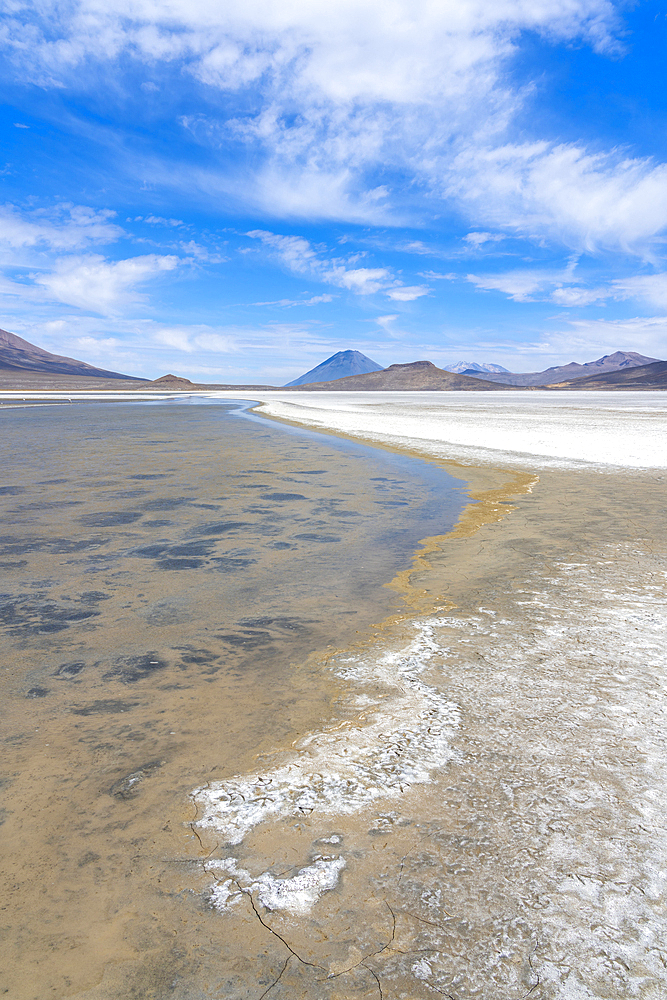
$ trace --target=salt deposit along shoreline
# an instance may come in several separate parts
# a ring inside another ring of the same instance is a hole
[[[229,925],[230,997],[252,996],[241,983],[267,983],[276,997],[333,998],[380,995],[516,998],[662,997],[667,987],[665,876],[666,767],[664,760],[667,609],[663,474],[654,468],[665,457],[636,449],[612,455],[611,416],[578,454],[542,454],[526,461],[526,445],[501,454],[515,474],[481,466],[468,472],[479,493],[493,494],[509,515],[479,520],[430,543],[409,578],[422,607],[441,608],[388,623],[364,648],[340,653],[322,666],[350,685],[336,721],[319,733],[307,734],[251,774],[194,791],[196,836],[203,852],[201,890]],[[299,422],[442,458],[443,440],[418,439],[403,411],[399,434],[377,397],[361,419],[357,407],[311,408]],[[268,401],[259,412],[295,421],[298,404]],[[659,404],[651,415],[653,435],[660,435],[665,413]],[[528,488],[530,467],[540,480]],[[637,467],[650,456],[654,470]],[[266,960],[252,959],[263,946]]]

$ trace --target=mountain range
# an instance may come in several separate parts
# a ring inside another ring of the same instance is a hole
[[[647,365],[632,367],[564,382],[560,382],[548,388],[590,390],[599,389],[667,389],[667,361],[658,361]]]
[[[587,389],[667,389],[667,363],[633,352],[619,351],[585,364],[572,363],[549,368],[542,372],[512,373],[498,365],[463,361],[440,368],[425,360],[404,364],[394,364],[385,369],[359,351],[347,350],[336,353],[283,388],[304,390],[345,391],[503,390],[512,388]],[[171,374],[154,381],[99,368],[69,357],[53,354],[7,331],[0,330],[0,383],[3,387],[42,390],[89,388],[112,389],[124,380],[124,389],[162,388],[171,389],[270,389],[272,386],[197,385]]]
[[[618,351],[594,361],[583,364],[572,362],[566,365],[548,368],[543,372],[490,374],[482,373],[477,374],[478,378],[518,387],[549,385],[592,376],[597,376],[629,368],[644,366],[655,362],[659,359],[643,356],[634,352]]]

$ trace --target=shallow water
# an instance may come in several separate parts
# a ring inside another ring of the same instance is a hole
[[[225,971],[215,957],[203,957],[189,899],[196,886],[183,863],[193,856],[193,788],[253,771],[262,755],[286,746],[333,713],[347,680],[323,669],[315,650],[341,649],[369,635],[373,624],[403,609],[400,593],[382,586],[409,564],[419,538],[448,531],[463,504],[462,483],[425,463],[248,417],[234,405],[192,406],[158,403],[21,408],[3,412],[0,450],[2,530],[0,540],[0,692],[3,703],[4,780],[2,797],[6,900],[0,982],[13,998],[84,996],[115,997],[218,996],[213,979]]]

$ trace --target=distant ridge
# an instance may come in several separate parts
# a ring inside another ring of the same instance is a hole
[[[136,377],[98,368],[68,357],[56,355],[34,345],[16,335],[0,329],[0,370],[23,372],[41,372],[51,374],[82,376],[111,379],[136,380]]]
[[[286,388],[317,382],[328,382],[344,377],[367,373],[382,370],[382,366],[378,364],[357,350],[345,350],[337,353],[327,359],[319,365],[293,381],[287,383]]]
[[[629,368],[600,375],[594,375],[548,386],[547,388],[593,390],[597,389],[622,390],[637,389],[641,390],[660,389],[667,389],[667,361],[660,361],[647,365]]]
[[[303,384],[298,387],[303,391],[430,391],[463,390],[491,391],[508,389],[508,386],[486,382],[481,379],[452,373],[436,367],[433,363],[423,360],[407,364],[396,364],[382,370],[350,376],[327,382],[318,382]]]
[[[594,361],[582,364],[572,362],[567,365],[553,367],[541,372],[510,374],[491,374],[479,373],[477,377],[490,381],[499,382],[517,387],[550,385],[594,375],[601,375],[630,368],[644,366],[655,362],[659,359],[643,356],[634,352],[618,351]]]

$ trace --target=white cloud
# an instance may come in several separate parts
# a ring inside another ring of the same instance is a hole
[[[472,274],[465,275],[467,280],[483,291],[498,291],[518,302],[540,301],[550,301],[565,307],[587,306],[597,302],[636,300],[654,307],[667,308],[667,272],[631,276],[613,280],[603,285],[587,286],[582,279],[576,279],[574,275],[575,265],[572,261],[568,267],[559,271],[535,270],[513,270],[497,274],[478,275]]]
[[[195,346],[201,350],[219,353],[231,353],[235,348],[234,341],[229,337],[214,333],[206,333],[198,335],[195,339]]]
[[[462,201],[476,218],[520,234],[556,240],[579,251],[624,250],[645,254],[650,243],[667,225],[667,166],[648,159],[631,158],[619,152],[589,154],[582,145],[552,145],[542,141],[530,144],[483,147],[471,144],[459,153],[452,165],[443,166],[443,190]]]
[[[405,302],[415,300],[427,294],[432,290],[427,286],[421,285],[419,286],[397,286],[387,291],[387,295],[391,300]]]
[[[122,347],[122,343],[118,338],[114,337],[101,338],[92,336],[83,336],[75,338],[76,351],[80,351],[89,357],[101,357],[114,356],[118,348]]]
[[[256,306],[270,306],[275,305],[285,307],[308,306],[332,302],[337,296],[329,294],[323,294],[304,299],[293,300],[291,299],[284,299],[252,303]]]
[[[554,330],[543,338],[551,353],[557,358],[575,355],[577,359],[592,360],[605,354],[620,350],[630,350],[659,359],[667,359],[667,315],[648,317],[635,317],[626,319],[606,320],[601,319],[583,320],[570,320],[565,330]]]
[[[180,227],[184,226],[184,222],[182,220],[170,218],[169,219],[157,216],[149,215],[142,220],[147,223],[153,225],[169,227]],[[136,221],[140,221],[141,217],[138,217]]]
[[[9,204],[0,207],[0,252],[9,253],[13,262],[17,261],[16,252],[28,249],[32,251],[73,251],[82,249],[93,244],[104,244],[116,241],[123,235],[123,230],[111,221],[116,213],[109,210],[99,210],[67,203],[48,208],[22,210],[17,206]]]
[[[562,272],[548,272],[525,269],[509,271],[498,274],[480,275],[470,274],[466,275],[466,280],[475,285],[478,289],[486,291],[500,291],[516,301],[521,302],[531,301],[534,294],[546,289],[551,289],[557,282],[562,281]]]
[[[217,149],[236,142],[252,149],[255,169],[229,170],[163,169],[161,178],[233,198],[278,216],[369,221],[400,219],[412,187],[403,177],[456,198],[500,226],[527,231],[545,217],[553,236],[561,224],[567,238],[625,240],[632,213],[605,221],[603,210],[594,219],[590,204],[580,225],[576,213],[556,189],[558,149],[529,157],[532,182],[521,174],[526,152],[510,155],[513,165],[503,161],[508,126],[526,94],[511,87],[505,69],[524,33],[532,32],[552,41],[585,42],[603,54],[621,51],[614,37],[618,19],[612,0],[400,0],[248,0],[240,6],[212,0],[114,0],[74,0],[67,4],[43,0],[11,8],[1,39],[7,61],[19,78],[47,86],[97,89],[100,76],[90,64],[121,59],[141,62],[149,69],[173,64],[173,71],[218,92],[218,109],[182,120],[198,141]],[[486,159],[496,160],[497,190],[485,199],[476,187]],[[574,178],[601,171],[586,165],[587,151],[578,150],[569,187],[576,194]],[[374,175],[378,167],[402,174],[394,191]],[[527,216],[516,210],[513,186],[520,183],[528,194]],[[243,90],[249,97],[240,116],[227,95]],[[616,164],[610,173],[623,183],[624,166]],[[549,182],[541,199],[538,184],[546,177]]]
[[[64,257],[57,261],[52,271],[32,276],[36,285],[41,287],[51,299],[86,310],[102,314],[112,313],[122,306],[142,300],[135,287],[165,271],[173,270],[179,263],[179,258],[172,256],[147,255],[118,261],[110,261],[99,255],[92,255]]]
[[[362,268],[351,266],[351,257],[345,261],[339,258],[325,260],[305,238],[294,236],[284,236],[261,230],[253,230],[246,234],[252,238],[261,240],[263,244],[274,250],[283,263],[294,273],[314,277],[323,282],[347,289],[361,295],[373,294],[388,289],[396,283],[389,268]]]
[[[554,289],[550,296],[551,301],[555,303],[566,307],[587,306],[605,299],[609,297],[610,293],[609,289],[599,288],[588,289],[580,286],[565,286]]]
[[[629,298],[639,300],[660,308],[667,308],[667,273],[655,273],[657,274],[632,276],[627,278],[614,280],[611,284],[611,295],[615,298]]]
[[[503,240],[506,236],[499,234],[494,234],[486,232],[470,232],[465,237],[464,235],[463,240],[473,247],[478,248],[484,244],[490,242],[497,242]]]
[[[228,354],[233,353],[238,349],[234,337],[228,333],[221,333],[201,325],[160,327],[152,333],[152,339],[155,343],[169,347],[181,352],[190,354],[201,351]]]

